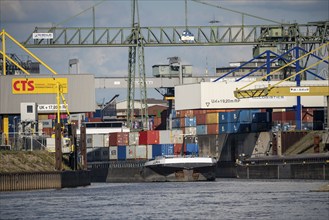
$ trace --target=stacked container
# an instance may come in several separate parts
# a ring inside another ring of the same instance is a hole
[[[178,154],[177,151],[178,147],[180,150],[183,142],[183,131],[180,129],[174,129],[172,130],[163,130],[159,131],[159,144],[156,144],[152,145],[152,158],[154,158],[157,156],[168,156],[176,154]]]
[[[139,134],[139,144],[142,145],[155,144],[159,144],[159,131],[157,130],[149,130],[147,131],[140,131]]]

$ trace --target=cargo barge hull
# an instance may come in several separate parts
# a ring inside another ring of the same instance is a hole
[[[142,172],[142,176],[145,182],[150,182],[166,182],[164,181],[173,182],[201,181],[214,181],[216,178],[216,161],[211,158],[197,158],[166,158],[156,159],[152,161],[148,161],[143,168]]]

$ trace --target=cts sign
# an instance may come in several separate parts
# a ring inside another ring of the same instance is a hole
[[[58,86],[59,84],[62,90],[62,93],[67,93],[68,88],[67,83],[67,78],[14,78],[16,79],[12,79],[12,93],[15,94],[46,94],[57,93]]]

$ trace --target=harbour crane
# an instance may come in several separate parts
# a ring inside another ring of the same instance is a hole
[[[237,88],[234,92],[235,97],[239,99],[243,98],[247,98],[267,96],[298,96],[296,97],[305,96],[322,96],[326,97],[327,102],[327,106],[326,119],[325,126],[329,126],[329,117],[328,119],[329,111],[329,75],[327,80],[322,80],[324,85],[316,85],[318,86],[310,85],[301,85],[299,78],[296,77],[315,66],[325,62],[328,66],[329,56],[329,42],[323,44],[319,47],[303,55],[279,68],[264,76],[240,88]],[[246,89],[251,86],[257,82],[264,80],[264,79],[289,66],[294,63],[297,63],[296,67],[298,71],[290,76],[278,82],[269,83],[267,87],[256,88]],[[300,60],[322,49],[323,48],[327,48],[327,56],[321,59],[305,68],[301,69],[298,68],[298,64]],[[288,81],[294,77],[298,78],[296,86],[281,86],[282,83]],[[298,120],[300,124],[297,124],[298,128],[302,127],[301,126],[301,120]],[[297,115],[300,116],[300,110]]]
[[[144,130],[146,128],[148,115],[147,111],[144,52],[144,47],[179,46],[236,46],[238,45],[263,47],[269,45],[274,46],[283,45],[287,48],[297,45],[306,47],[317,46],[328,41],[329,31],[329,21],[312,22],[305,24],[285,24],[268,19],[264,19],[257,16],[229,9],[200,1],[194,0],[192,1],[199,3],[240,14],[242,15],[242,25],[222,26],[213,24],[210,26],[187,26],[187,15],[184,26],[148,27],[144,27],[140,26],[138,6],[138,0],[132,0],[132,25],[129,27],[95,27],[95,21],[93,27],[36,27],[33,32],[23,44],[27,47],[32,48],[91,47],[129,47],[128,64],[127,119],[127,125],[131,128],[134,117],[135,84],[139,85],[141,93],[142,113]],[[246,25],[244,22],[244,16],[249,16],[267,21],[274,24],[269,25]],[[187,29],[193,36],[193,40],[186,41],[181,39]],[[33,38],[34,34],[51,34],[52,38]],[[138,66],[138,79],[136,82],[136,63]],[[185,5],[187,12],[187,1]]]

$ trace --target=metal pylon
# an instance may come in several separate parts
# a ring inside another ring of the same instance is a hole
[[[138,75],[139,77],[137,82],[139,86],[140,92],[140,96],[141,110],[140,112],[142,125],[144,130],[148,130],[147,96],[146,83],[144,55],[144,46],[143,42],[144,40],[141,34],[139,22],[138,7],[137,0],[132,0],[132,32],[130,37],[130,41],[136,46],[129,47],[128,62],[128,83],[127,106],[127,126],[130,128],[134,128],[134,124],[135,118],[134,113],[135,105],[134,107],[135,97],[136,71],[136,62],[138,59]],[[135,21],[135,15],[137,15],[137,24]]]

